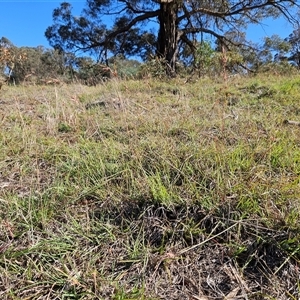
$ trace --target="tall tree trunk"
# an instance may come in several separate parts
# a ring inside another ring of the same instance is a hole
[[[157,55],[161,58],[165,59],[167,63],[166,71],[168,75],[172,76],[176,76],[176,61],[178,52],[178,48],[179,36],[178,27],[176,22],[178,10],[178,0],[161,0],[160,5],[160,13],[158,18],[159,24],[159,28],[157,50]]]

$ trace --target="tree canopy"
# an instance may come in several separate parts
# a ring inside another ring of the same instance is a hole
[[[290,55],[286,58],[290,61],[299,68],[300,68],[300,27],[299,27],[293,31],[285,40],[290,46],[291,49],[287,49],[290,50]]]
[[[153,55],[165,61],[168,73],[173,75],[176,71],[176,63],[180,58],[182,52],[188,47],[191,54],[195,53],[197,43],[206,34],[222,43],[238,45],[226,37],[226,32],[241,32],[246,30],[248,24],[259,23],[268,17],[276,18],[283,16],[291,22],[297,21],[292,14],[299,1],[291,0],[207,0],[203,1],[191,0],[86,0],[86,5],[80,16],[72,15],[72,5],[65,2],[53,11],[53,25],[47,28],[45,35],[51,46],[62,51],[74,51],[89,52],[97,56],[98,60],[104,61],[113,55],[134,56],[139,56],[144,60]],[[108,23],[113,23],[109,28]]]

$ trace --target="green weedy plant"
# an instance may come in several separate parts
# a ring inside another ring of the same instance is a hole
[[[165,79],[167,78],[166,69],[167,63],[165,60],[157,58],[154,58],[141,65],[138,72],[138,78],[152,78]]]
[[[134,288],[130,291],[125,291],[124,288],[120,287],[116,287],[115,293],[114,294],[112,298],[114,300],[133,300],[137,299],[144,300],[154,300],[156,299],[152,298],[145,297],[143,288],[136,287]]]
[[[162,204],[167,205],[172,203],[172,196],[165,185],[162,181],[161,176],[159,173],[156,173],[156,174],[148,176],[148,181],[151,193],[153,198],[155,202]]]
[[[210,73],[213,68],[213,67],[216,62],[216,54],[215,50],[211,47],[211,43],[208,41],[202,41],[198,46],[195,52],[194,65],[195,68],[198,72],[198,76],[200,77]]]
[[[59,123],[58,126],[58,132],[65,133],[71,132],[72,131],[72,127],[70,125],[63,123]]]

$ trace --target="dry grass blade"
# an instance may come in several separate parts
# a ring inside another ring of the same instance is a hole
[[[187,248],[180,250],[179,254],[181,255],[194,249],[203,245],[221,235],[222,235],[236,226],[240,222],[236,222],[236,223],[230,226],[224,230],[219,233],[208,238],[200,243],[197,244]],[[219,225],[218,223],[215,228],[216,229]]]
[[[209,298],[204,296],[198,296],[192,295],[192,299],[201,300],[209,300]]]
[[[241,288],[237,287],[234,289],[229,293],[225,296],[224,300],[236,300],[240,298],[241,297],[237,297],[238,292],[239,294],[240,289]]]

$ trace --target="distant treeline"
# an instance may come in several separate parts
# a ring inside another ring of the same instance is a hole
[[[166,77],[166,62],[156,57],[151,57],[143,63],[133,59],[126,59],[120,55],[115,56],[101,63],[89,56],[78,56],[74,53],[67,53],[57,49],[49,49],[42,46],[34,47],[17,47],[3,36],[0,40],[0,53],[1,81],[10,84],[50,84],[79,82],[88,85],[95,85],[113,77],[124,78]],[[193,77],[229,75],[242,74],[255,74],[259,72],[286,73],[297,72],[300,67],[300,54],[298,50],[299,38],[299,31],[294,31],[286,40],[276,36],[266,38],[262,46],[255,46],[245,49],[241,47],[233,48],[229,51],[217,45],[212,46],[211,42],[205,41],[198,44],[196,54],[193,59],[189,59],[188,52],[182,60],[177,62],[177,76]]]

